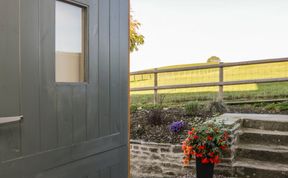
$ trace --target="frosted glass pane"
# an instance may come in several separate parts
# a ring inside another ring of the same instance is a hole
[[[71,52],[82,52],[82,8],[66,3],[58,1],[56,1],[56,51]]]
[[[84,55],[83,44],[84,40],[83,13],[83,8],[67,3],[59,1],[56,1],[56,10],[55,19],[56,25],[55,29],[56,35],[56,59],[55,63],[56,67],[56,82],[84,82]]]

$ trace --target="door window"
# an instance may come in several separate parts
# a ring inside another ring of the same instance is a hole
[[[55,17],[56,25],[55,23],[56,39],[56,52],[55,63],[56,67],[55,72],[56,82],[85,82],[85,20],[85,7],[83,7],[69,3],[61,1],[56,1],[56,11]]]

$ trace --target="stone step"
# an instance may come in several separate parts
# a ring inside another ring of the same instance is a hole
[[[244,158],[257,160],[262,161],[267,161],[271,162],[288,164],[288,146],[268,145],[246,144],[242,144],[236,147],[236,158]]]
[[[259,161],[248,159],[238,159],[233,165],[235,171],[235,175],[234,176],[242,178],[248,178],[246,177],[255,178],[287,178],[288,176],[288,165],[286,164],[273,163],[269,162]]]
[[[288,146],[288,132],[280,131],[276,131],[264,130],[247,128],[243,128],[241,131],[241,133],[239,135],[239,143],[242,144],[260,144],[265,145],[265,144],[269,145],[273,144],[274,145],[279,145]]]
[[[264,130],[270,130],[275,131],[273,130],[282,131],[288,131],[288,115],[262,115],[258,116],[250,115],[250,117],[248,116],[244,117],[243,121],[242,126],[245,128],[252,128]]]

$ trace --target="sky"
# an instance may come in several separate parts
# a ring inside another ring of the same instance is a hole
[[[140,31],[145,37],[145,44],[139,48],[139,51],[131,53],[130,58],[130,70],[134,71],[164,66],[194,63],[205,63],[210,56],[219,56],[223,62],[229,62],[288,57],[288,0],[131,0],[131,8],[133,17],[142,24]]]

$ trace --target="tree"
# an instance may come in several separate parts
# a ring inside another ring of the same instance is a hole
[[[212,57],[208,58],[207,63],[220,63],[221,61],[221,59],[219,57],[215,56],[210,56]]]
[[[141,23],[134,19],[133,18],[131,14],[130,16],[130,52],[137,51],[138,51],[138,47],[144,44],[144,36],[138,32],[139,29],[141,25]]]

